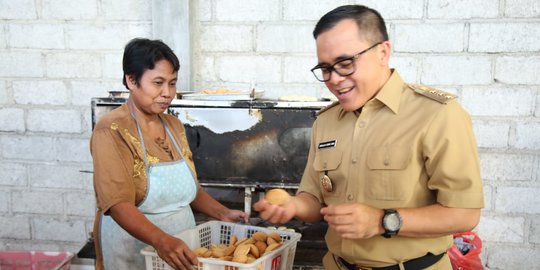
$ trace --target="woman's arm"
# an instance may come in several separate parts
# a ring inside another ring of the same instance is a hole
[[[237,221],[243,220],[247,223],[249,220],[249,216],[244,212],[237,210],[232,210],[223,205],[216,200],[200,187],[199,187],[196,198],[191,204],[192,208],[197,211],[201,212],[211,217],[219,220],[232,222]]]

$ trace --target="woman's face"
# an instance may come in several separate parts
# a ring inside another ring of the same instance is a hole
[[[166,60],[159,60],[155,65],[154,69],[147,69],[143,74],[138,85],[135,82],[131,76],[127,75],[126,79],[130,92],[130,99],[138,111],[147,115],[155,115],[164,112],[169,106],[176,94],[177,73],[170,62]]]

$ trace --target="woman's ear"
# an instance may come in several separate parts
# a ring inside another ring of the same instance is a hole
[[[138,86],[136,81],[134,77],[131,75],[125,75],[125,79],[127,84],[127,86],[130,91],[134,89]]]

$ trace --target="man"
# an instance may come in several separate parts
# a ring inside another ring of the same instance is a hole
[[[262,218],[274,223],[285,223],[294,217],[310,223],[323,219],[330,225],[325,238],[329,251],[322,261],[326,269],[452,269],[446,251],[452,246],[452,233],[471,230],[478,224],[483,203],[483,195],[476,144],[469,115],[463,110],[452,95],[432,88],[407,84],[402,81],[397,71],[389,68],[391,47],[383,19],[377,11],[364,6],[350,5],[339,7],[324,15],[317,24],[313,33],[316,40],[318,63],[312,70],[318,80],[323,82],[338,101],[320,112],[313,126],[311,144],[307,165],[297,194],[283,206],[270,205],[265,199],[253,205]]]

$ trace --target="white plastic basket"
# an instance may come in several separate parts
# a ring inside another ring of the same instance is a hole
[[[216,221],[210,221],[199,225],[192,229],[186,230],[175,236],[181,239],[192,249],[199,247],[207,247],[211,244],[229,244],[230,236],[235,235],[240,239],[250,237],[254,233],[260,231],[267,233],[277,232],[281,237],[283,244],[277,249],[262,256],[251,263],[240,263],[210,258],[198,258],[199,264],[193,268],[197,270],[292,270],[297,242],[301,239],[301,234],[295,232],[270,229],[256,226],[244,225],[226,222]],[[146,270],[172,270],[157,254],[150,245],[140,251],[145,256]]]

